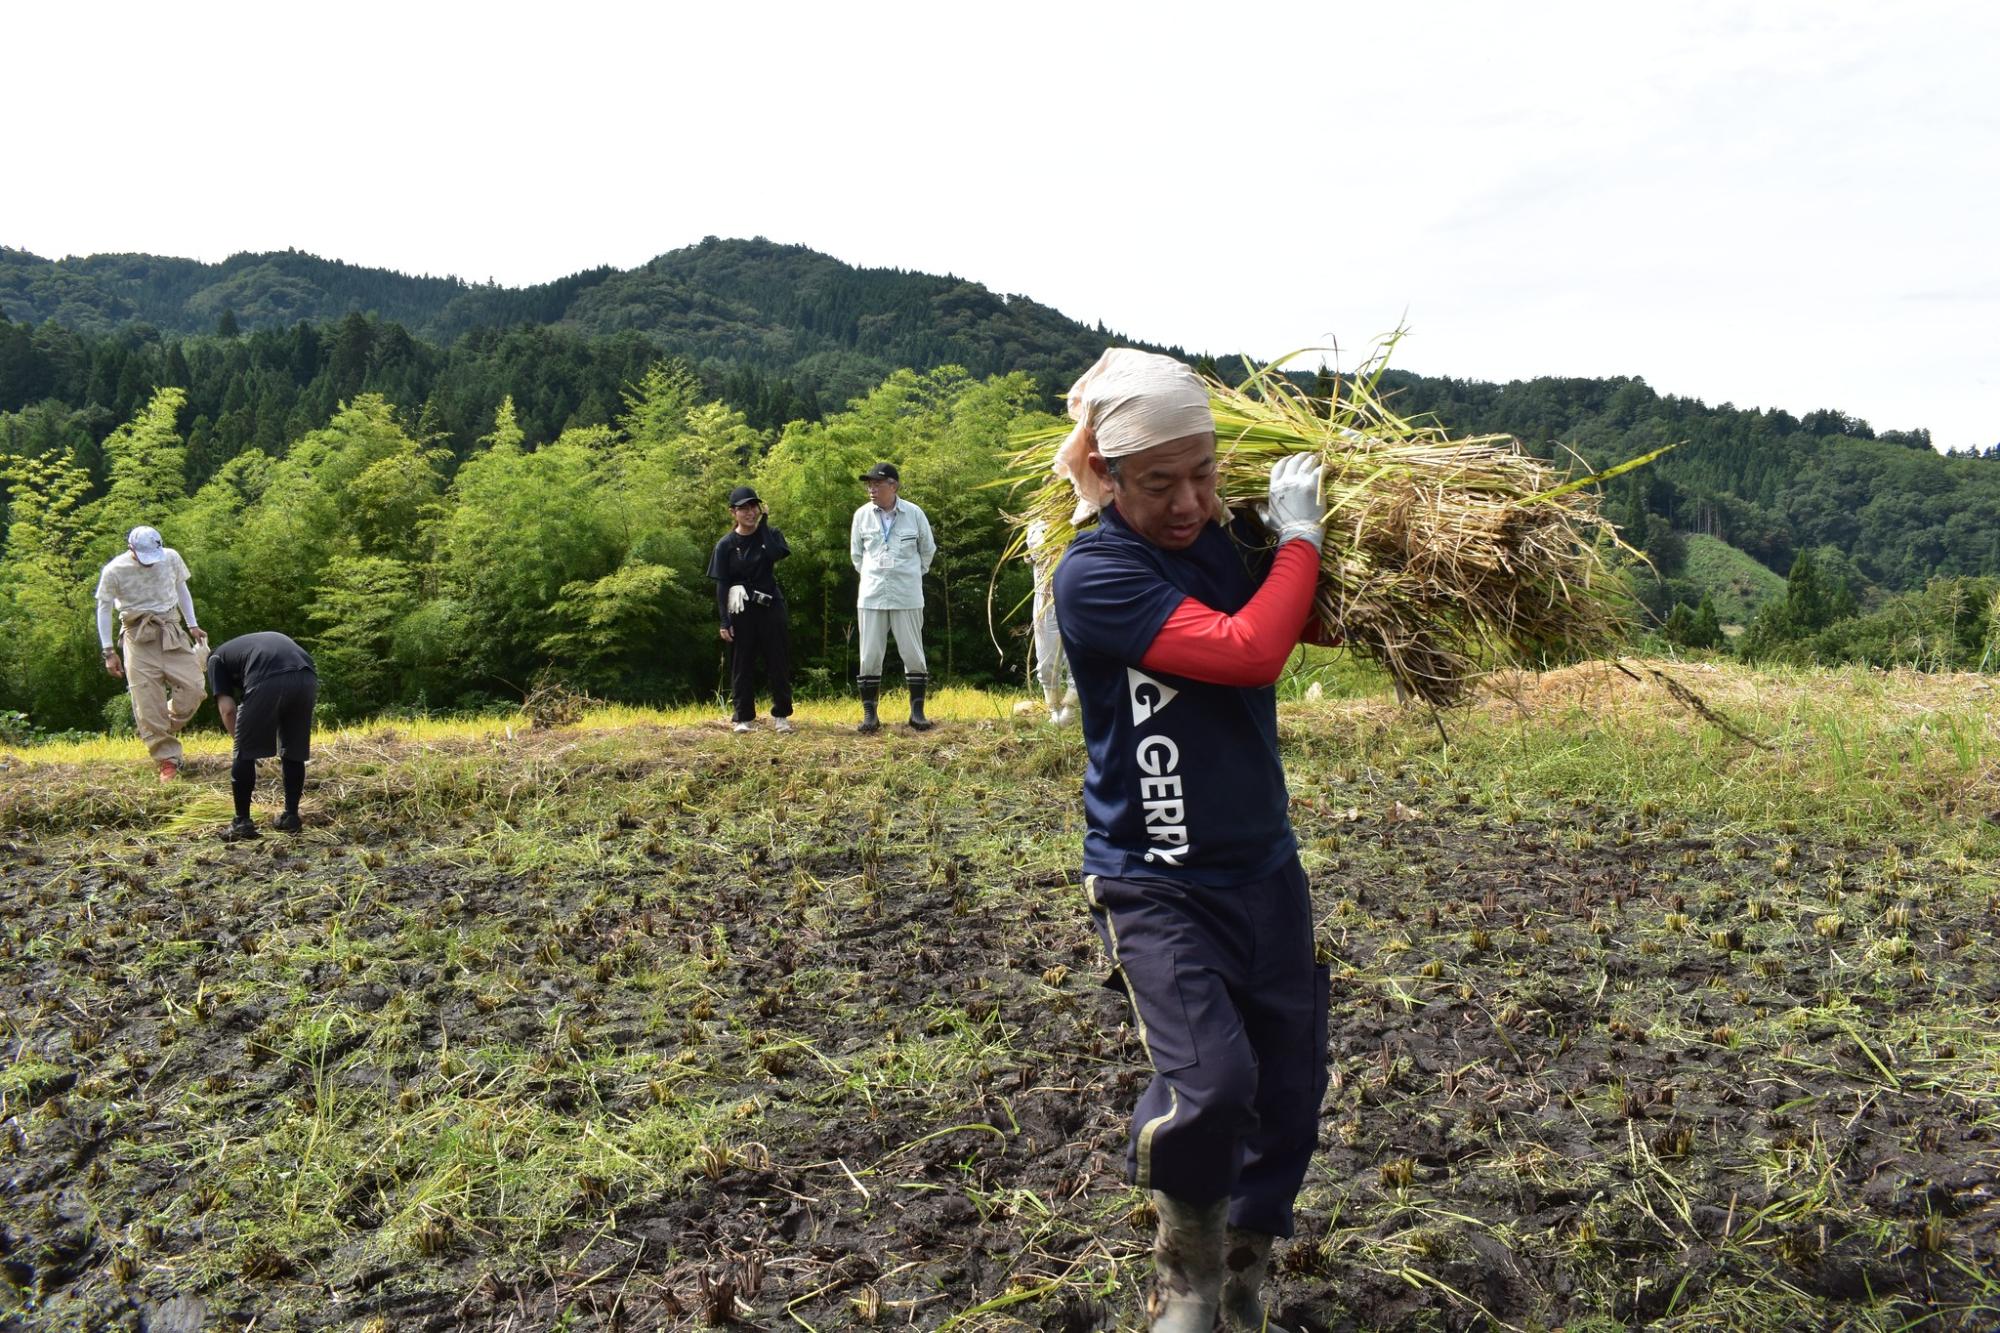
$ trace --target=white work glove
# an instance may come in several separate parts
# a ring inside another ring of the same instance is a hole
[[[744,611],[748,601],[748,593],[745,585],[732,585],[729,590],[727,600],[728,611],[732,615],[738,614]]]
[[[1325,506],[1320,494],[1324,466],[1315,455],[1297,452],[1282,458],[1272,466],[1267,501],[1258,507],[1259,516],[1280,543],[1296,538],[1308,539],[1317,550],[1323,548]]]

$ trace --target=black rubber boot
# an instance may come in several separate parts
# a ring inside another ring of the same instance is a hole
[[[924,716],[924,705],[928,679],[926,675],[911,675],[906,678],[909,697],[910,713],[909,724],[913,730],[922,731],[930,729],[934,724]]]
[[[856,730],[863,734],[869,734],[879,731],[878,707],[880,683],[879,676],[857,677],[857,684],[863,709],[863,718]]]

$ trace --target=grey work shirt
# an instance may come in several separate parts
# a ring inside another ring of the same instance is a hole
[[[899,497],[886,525],[882,520],[883,511],[872,501],[859,507],[853,517],[850,534],[850,558],[860,577],[858,609],[889,610],[921,609],[924,605],[922,579],[935,557],[936,543],[926,515],[917,505]]]

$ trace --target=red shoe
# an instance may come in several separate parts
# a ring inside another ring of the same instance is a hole
[[[163,783],[176,780],[179,773],[180,765],[178,761],[171,759],[163,759],[158,762],[158,780]]]

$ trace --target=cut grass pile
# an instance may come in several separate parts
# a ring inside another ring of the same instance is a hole
[[[942,691],[936,733],[853,737],[854,709],[806,706],[799,736],[733,735],[711,713],[606,712],[552,731],[512,723],[398,724],[323,739],[298,838],[216,843],[227,760],[200,745],[181,785],[155,785],[138,748],[39,750],[0,761],[0,1181],[8,1197],[0,1317],[26,1328],[119,1328],[195,1301],[216,1325],[306,1329],[691,1327],[733,1319],[763,1327],[1094,1328],[1137,1324],[1148,1223],[1121,1175],[1125,1114],[1145,1074],[1075,885],[1081,746],[991,695]],[[2000,1314],[2000,958],[1995,936],[2000,746],[1983,680],[1852,673],[1749,674],[1635,662],[1515,679],[1436,729],[1317,657],[1320,697],[1291,681],[1280,718],[1325,957],[1335,966],[1334,1075],[1296,1240],[1281,1250],[1277,1307],[1296,1326],[1327,1328],[1988,1328]]]

